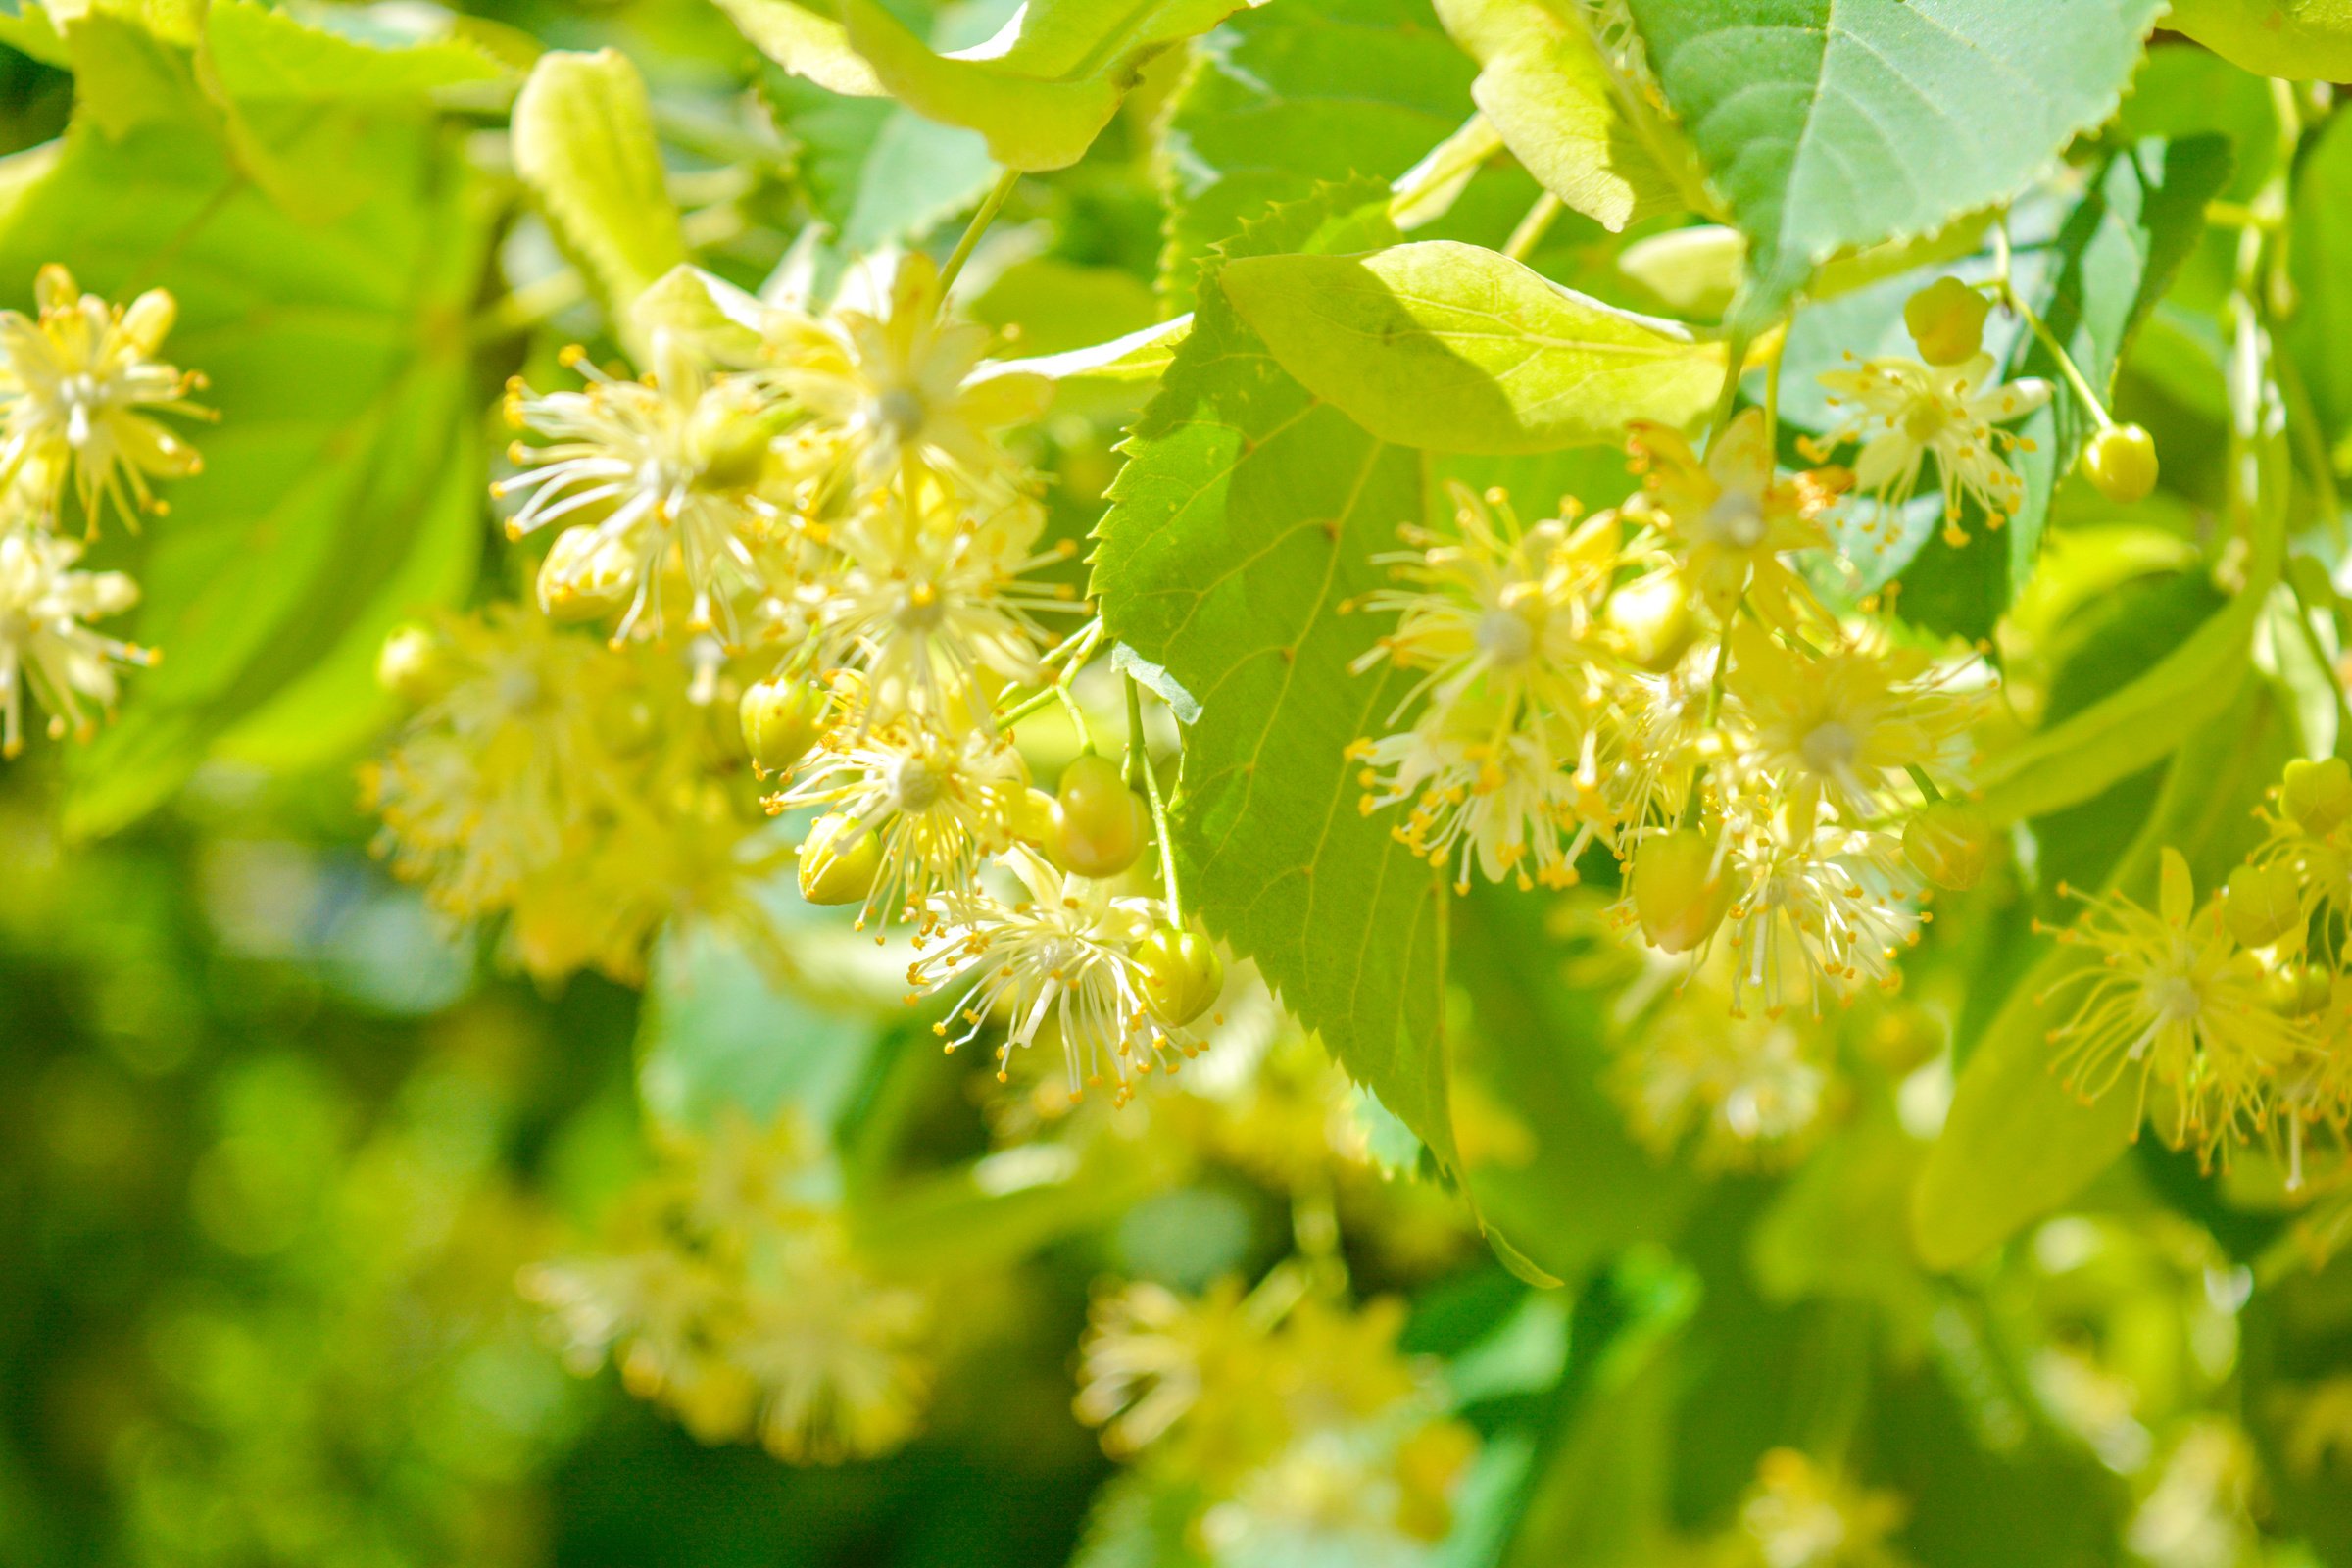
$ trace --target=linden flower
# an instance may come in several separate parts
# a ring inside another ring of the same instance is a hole
[[[928,1363],[917,1352],[931,1326],[931,1302],[920,1290],[883,1283],[858,1265],[836,1221],[766,1241],[774,1256],[756,1272],[729,1358],[760,1389],[758,1430],[763,1446],[778,1458],[797,1464],[831,1464],[890,1452],[918,1432],[932,1378]]]
[[[1102,1429],[1103,1449],[1115,1457],[1128,1458],[1163,1438],[1199,1404],[1204,1389],[1247,1387],[1263,1361],[1264,1303],[1244,1298],[1240,1281],[1229,1277],[1212,1286],[1201,1298],[1189,1300],[1158,1284],[1138,1281],[1096,1296],[1080,1347],[1079,1391],[1073,1408],[1081,1421]]]
[[[0,756],[12,758],[23,752],[23,697],[26,686],[49,714],[48,734],[87,739],[95,727],[83,705],[89,702],[110,715],[119,692],[116,665],[152,666],[158,656],[147,650],[96,633],[84,622],[129,610],[138,601],[137,585],[123,573],[72,570],[81,552],[80,544],[22,528],[0,534]]]
[[[1822,438],[1825,449],[1856,441],[1862,446],[1853,466],[1855,488],[1878,499],[1882,517],[1909,502],[1919,484],[1925,458],[1936,457],[1944,500],[1947,542],[1958,546],[1967,536],[1959,526],[1964,498],[1974,498],[1996,528],[2024,503],[2024,485],[2002,456],[2003,449],[2024,445],[2023,439],[1994,427],[2038,410],[2051,396],[2050,384],[2036,377],[2000,385],[1990,353],[1980,353],[1953,366],[1934,367],[1904,358],[1872,359],[1856,369],[1825,371],[1818,379],[1835,394],[1831,406],[1844,409],[1840,423]]]
[[[443,629],[455,677],[444,694],[422,708],[384,760],[362,773],[367,803],[385,822],[376,846],[403,879],[423,883],[432,904],[459,918],[475,917],[511,903],[527,879],[545,871],[583,840],[620,773],[606,736],[624,696],[637,686],[634,664],[592,639],[560,634],[536,613],[505,606],[481,619],[450,619]]]
[[[780,362],[772,379],[819,418],[840,430],[840,465],[851,475],[877,489],[908,466],[946,473],[974,488],[996,489],[1016,476],[1017,465],[991,437],[993,431],[1034,418],[1052,398],[1052,382],[1033,374],[993,370],[982,362],[992,335],[988,327],[945,317],[937,270],[926,255],[912,251],[901,257],[882,299],[844,298],[829,317],[809,318],[779,311],[770,322],[769,341]],[[854,290],[868,282],[861,273],[852,279]]]
[[[1411,812],[1394,831],[1395,838],[1435,866],[1453,861],[1456,889],[1467,893],[1474,868],[1490,881],[1515,880],[1521,888],[1569,886],[1576,881],[1575,859],[1598,832],[1592,823],[1579,824],[1579,807],[1585,797],[1578,776],[1561,768],[1542,730],[1507,731],[1497,740],[1461,738],[1437,727],[1446,714],[1433,710],[1420,727],[1398,734],[1351,743],[1346,756],[1366,764],[1359,776],[1363,814],[1410,801]],[[1467,709],[1449,715],[1483,736],[1489,727]]]
[[[915,919],[937,895],[970,890],[984,861],[1011,843],[1011,811],[1028,783],[1022,757],[1005,740],[976,726],[952,735],[925,721],[909,719],[883,724],[854,735],[839,729],[803,766],[796,784],[766,801],[770,813],[819,807],[841,814],[877,837],[881,866],[858,918],[860,929],[869,919]]]
[[[735,601],[763,594],[768,584],[748,543],[778,523],[779,510],[760,494],[771,416],[743,377],[709,378],[666,330],[655,338],[656,374],[642,381],[616,379],[595,367],[577,347],[565,351],[563,362],[589,381],[584,391],[532,395],[518,380],[509,389],[509,421],[548,440],[535,448],[516,443],[511,458],[523,471],[491,487],[494,496],[527,491],[527,499],[506,525],[514,539],[579,513],[594,528],[567,546],[566,569],[543,578],[543,600],[561,600],[575,590],[626,605],[612,639],[625,641],[642,625],[657,638],[664,632],[660,593],[662,566],[674,558],[687,585],[691,630],[721,629],[738,642]]]
[[[1885,1545],[1885,1538],[1900,1525],[1908,1511],[1896,1494],[1861,1490],[1795,1449],[1771,1449],[1759,1459],[1756,1477],[1740,1506],[1736,1538],[1741,1548],[1734,1560],[1763,1568],[1894,1568],[1900,1560]]]
[[[1022,581],[1022,573],[1068,559],[1076,547],[1066,541],[1052,550],[1007,556],[1007,543],[1025,525],[1020,521],[910,518],[904,507],[886,501],[833,533],[843,565],[825,584],[817,614],[822,629],[817,661],[827,668],[852,667],[864,673],[863,689],[881,703],[935,717],[970,698],[985,674],[1016,685],[1039,680],[1044,638],[1036,613],[1080,609],[1071,586]]]
[[[1762,411],[1749,408],[1714,439],[1702,461],[1680,431],[1644,421],[1631,425],[1629,442],[1635,471],[1645,475],[1645,505],[1664,520],[1683,550],[1682,575],[1702,602],[1719,616],[1728,620],[1743,598],[1773,626],[1790,627],[1814,598],[1784,557],[1792,552],[1827,547],[1827,537],[1818,519],[1849,482],[1842,470],[1827,468],[1786,477],[1779,476]]]
[[[2166,1140],[2178,1149],[2195,1141],[2201,1157],[2271,1120],[2276,1080],[2312,1050],[2308,1027],[2269,1005],[2262,967],[2230,935],[2219,901],[2195,907],[2189,869],[2177,850],[2163,850],[2159,906],[2153,914],[2118,892],[2082,898],[2087,910],[2076,926],[2056,933],[2058,942],[2096,954],[2102,961],[2070,974],[2042,995],[2045,1004],[2074,987],[2082,988],[2071,1019],[2048,1034],[2068,1087],[2089,1099],[2105,1094],[2126,1072],[2137,1068],[2139,1113],[2144,1115],[2151,1086],[2162,1086],[2174,1103]]]
[[[1609,1082],[1640,1139],[1662,1158],[1695,1134],[1698,1164],[1710,1168],[1780,1167],[1802,1155],[1820,1130],[1836,1083],[1819,1042],[1788,1021],[1773,1019],[1723,1019],[1720,996],[1690,997],[1671,1002],[1662,1013],[1632,1030]]]
[[[37,320],[12,311],[0,313],[0,408],[5,410],[5,436],[0,441],[0,484],[29,467],[40,469],[47,483],[61,483],[70,467],[91,532],[97,529],[102,500],[128,518],[138,512],[159,513],[166,509],[149,488],[148,477],[180,477],[200,471],[198,453],[141,410],[176,406],[203,378],[154,359],[175,318],[176,307],[169,292],[150,289],[125,309],[114,309],[96,295],[81,294],[68,270],[51,264],[36,275]],[[185,405],[173,412],[203,413]]]
[[[1901,949],[1917,941],[1917,918],[1908,902],[1918,886],[1894,834],[1805,824],[1777,825],[1753,843],[1741,843],[1733,857],[1733,884],[1742,889],[1724,922],[1733,956],[1730,986],[1735,1016],[1745,1016],[1752,1003],[1774,1019],[1798,1004],[1817,1013],[1820,988],[1847,997],[1866,984],[1891,990],[1900,981],[1896,961]]]
[[[1034,1045],[1050,1023],[1059,1032],[1071,1098],[1109,1081],[1117,1103],[1131,1097],[1130,1078],[1161,1066],[1170,1073],[1202,1047],[1194,1031],[1166,1023],[1154,1010],[1152,987],[1137,950],[1167,916],[1157,900],[1114,894],[1110,882],[1062,873],[1025,847],[1015,846],[1002,861],[1018,883],[1022,894],[1008,905],[980,894],[934,898],[928,933],[907,975],[917,993],[941,992],[959,979],[970,979],[950,1017],[962,1019],[964,1032],[951,1037],[949,1020],[934,1026],[951,1052],[974,1040],[993,1017],[1004,1019],[1006,1035],[999,1053],[999,1080],[1006,1079],[1011,1054]]]
[[[1580,717],[1590,697],[1596,650],[1589,645],[1594,612],[1620,560],[1622,530],[1610,513],[1572,529],[1564,516],[1524,529],[1499,489],[1481,496],[1453,483],[1457,535],[1451,537],[1409,525],[1399,533],[1415,550],[1376,558],[1410,587],[1374,591],[1361,607],[1397,615],[1397,626],[1352,663],[1357,674],[1385,660],[1400,668],[1427,672],[1401,698],[1391,721],[1424,695],[1440,720],[1458,704],[1475,699],[1497,739],[1527,718],[1539,723]]]
[[[1760,627],[1744,622],[1731,629],[1733,657],[1726,683],[1746,724],[1740,765],[1768,780],[1774,793],[1799,791],[1830,803],[1850,822],[1866,821],[1899,806],[1907,769],[1936,767],[1949,774],[1963,758],[1967,731],[1978,713],[1976,701],[1949,689],[1959,666],[1938,669],[1927,656],[1916,651],[1864,644],[1831,648],[1816,658],[1802,658]]]

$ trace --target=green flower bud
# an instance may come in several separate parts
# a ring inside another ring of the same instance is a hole
[[[798,883],[803,897],[811,904],[833,906],[861,903],[869,896],[881,867],[879,838],[854,817],[834,812],[818,818],[799,852]]]
[[[637,584],[639,563],[627,544],[584,523],[566,528],[557,535],[539,568],[536,581],[537,596],[544,612],[555,621],[572,623],[600,619],[618,612],[629,600]]]
[[[1695,632],[1685,583],[1678,572],[1660,571],[1627,584],[1610,595],[1603,608],[1603,619],[1622,641],[1628,658],[1643,668],[1657,673],[1670,669],[1689,648]]]
[[[2315,1013],[2328,1006],[2332,995],[2332,977],[2323,966],[2298,961],[2284,965],[2267,977],[2265,983],[2266,996],[2273,1009],[2285,1016],[2300,1017]]]
[[[2299,760],[2288,762],[2283,773],[2279,799],[2282,810],[2299,828],[2315,837],[2325,837],[2352,815],[2352,763],[2332,757],[2314,760]]]
[[[1980,810],[1964,804],[1947,799],[1929,803],[1906,823],[1901,840],[1905,857],[1919,873],[1937,888],[1963,893],[1975,887],[1983,876],[1993,842],[1992,829]]]
[[[2250,948],[2266,947],[2301,925],[2304,919],[2300,879],[2294,866],[2282,860],[2266,865],[2242,864],[2231,871],[2225,885],[2225,917],[2230,931],[2239,943]]]
[[[379,651],[375,671],[378,684],[385,692],[413,707],[420,707],[444,695],[456,681],[455,660],[445,641],[433,628],[418,622],[408,622],[393,629]]]
[[[1137,948],[1135,956],[1145,974],[1149,996],[1155,1015],[1171,1026],[1181,1026],[1201,1015],[1214,1004],[1223,986],[1223,968],[1213,943],[1203,934],[1162,924]]]
[[[2086,444],[2080,463],[2082,471],[2105,498],[2120,505],[2130,505],[2144,499],[2156,486],[2159,470],[2157,451],[2151,434],[2138,424],[2117,424],[2100,429]]]
[[[1923,360],[1935,366],[1954,366],[1971,358],[1982,349],[1983,329],[1989,311],[1989,302],[1983,294],[1951,276],[1943,276],[1913,294],[1904,306],[1904,320]]]
[[[782,677],[760,681],[746,689],[738,707],[744,741],[756,766],[762,774],[787,772],[813,747],[821,731],[826,706],[825,693],[811,682]]]
[[[1127,786],[1118,764],[1099,754],[1086,753],[1065,767],[1057,792],[1055,814],[1057,858],[1064,869],[1094,879],[1115,876],[1135,863],[1150,838],[1150,816],[1144,801]]]
[[[1630,879],[1637,916],[1647,941],[1669,954],[1690,953],[1704,944],[1724,918],[1730,905],[1730,889],[1717,864],[1713,840],[1695,831],[1681,830],[1644,839],[1636,850]]]

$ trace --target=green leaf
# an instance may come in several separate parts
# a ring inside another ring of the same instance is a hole
[[[13,15],[0,15],[0,43],[45,65],[67,70],[73,68],[73,55],[56,20],[39,0],[26,0]]]
[[[2172,0],[2165,25],[2191,38],[2254,74],[2300,80],[2352,81],[2352,0]]]
[[[1400,679],[1348,671],[1380,630],[1366,617],[1341,614],[1342,604],[1387,580],[1372,561],[1420,511],[1421,467],[1413,452],[1380,441],[1290,378],[1234,313],[1212,276],[1203,283],[1194,325],[1131,439],[1101,533],[1093,583],[1109,634],[1164,669],[1201,704],[1200,719],[1188,730],[1174,829],[1188,896],[1216,933],[1255,959],[1292,1011],[1450,1168],[1455,1162],[1442,1024],[1446,900],[1438,874],[1358,810],[1359,786],[1345,747],[1377,726],[1402,690]],[[1384,190],[1362,181],[1276,214],[1226,248],[1232,258],[1302,244]]]
[[[1677,206],[1677,190],[1625,110],[1630,101],[1595,44],[1586,13],[1571,0],[1436,0],[1443,24],[1482,67],[1472,88],[1473,99],[1516,158],[1568,206],[1616,232],[1641,216]]]
[[[131,681],[120,721],[69,758],[68,830],[106,833],[137,818],[170,795],[223,736],[281,697],[354,671],[359,642],[411,595],[455,592],[469,574],[482,499],[468,494],[478,412],[462,322],[486,260],[490,211],[485,192],[452,160],[437,127],[403,115],[381,123],[353,147],[351,176],[390,193],[324,226],[296,221],[238,170],[199,110],[184,57],[156,55],[181,88],[119,140],[86,118],[74,124],[56,161],[0,220],[0,277],[21,291],[43,262],[65,261],[85,285],[121,301],[150,285],[171,288],[181,310],[167,352],[208,375],[220,424],[195,431],[206,468],[171,487],[172,510],[135,540],[110,533],[93,560],[132,569],[145,595],[126,631],[164,653],[162,664]]]
[[[780,74],[769,74],[761,86],[781,128],[800,144],[799,170],[803,185],[819,215],[833,227],[837,249],[853,256],[918,238],[979,200],[998,174],[985,140],[976,130],[936,122],[885,98],[841,97]]]
[[[2049,1032],[2064,1023],[2082,997],[2079,985],[2051,995],[2053,988],[2097,958],[2084,950],[2050,943],[2044,956],[2018,982],[1966,1059],[1943,1130],[1931,1149],[1912,1195],[1911,1223],[1920,1256],[1935,1269],[1956,1268],[2071,1197],[2106,1168],[2138,1134],[2139,1107],[2131,1074],[2096,1102],[2085,1103],[2064,1087],[2053,1067]],[[2257,685],[2229,711],[2193,733],[2170,765],[2156,808],[2108,883],[2145,901],[2152,893],[2158,847],[2172,845],[2188,858],[2201,889],[2210,889],[2245,851],[2250,812],[2282,762],[2287,728],[2276,702]]]
[[[635,297],[687,258],[677,213],[667,192],[645,85],[633,65],[609,48],[593,54],[553,52],[540,58],[513,108],[513,135],[514,163],[564,247],[582,264],[616,326]]]
[[[760,51],[790,74],[804,78],[832,93],[859,97],[884,97],[888,91],[876,77],[872,68],[850,45],[847,29],[829,7],[822,11],[787,0],[714,0],[717,5]]]
[[[1098,0],[1034,0],[1018,9],[999,36],[971,50],[938,54],[874,0],[842,0],[847,38],[891,96],[932,120],[979,130],[993,157],[1008,168],[1032,172],[1061,168],[1077,161],[1110,119],[1145,64],[1174,44],[1206,30],[1248,0],[1145,0],[1112,6]]]
[[[1664,97],[1684,122],[1713,183],[1753,244],[1745,321],[1759,326],[1777,315],[1817,264],[1841,251],[1930,232],[1963,212],[2007,201],[2046,172],[2072,139],[2112,114],[2164,0],[1629,0]]]
[[[430,119],[434,91],[498,78],[507,74],[478,48],[453,38],[397,47],[379,47],[341,36],[249,0],[220,0],[206,9],[202,64],[207,86],[225,111],[225,132],[239,161],[287,212],[310,220],[329,220],[387,194],[355,173],[367,166],[354,153],[388,118]]]
[[[1225,296],[1288,372],[1383,440],[1445,451],[1501,455],[1620,441],[1629,419],[1683,425],[1710,406],[1723,386],[1726,346],[1696,341],[1675,323],[1633,315],[1573,292],[1500,254],[1449,241],[1426,241],[1360,256],[1274,256],[1232,261],[1218,274]]]
[[[2282,342],[2292,355],[2332,447],[2352,432],[2352,356],[2343,351],[2352,338],[2352,117],[2330,120],[2311,143],[2296,172],[2287,253],[2299,308],[2281,330]]]
[[[1440,29],[1426,0],[1317,0],[1311,5],[1274,4],[1240,14],[1204,38],[1164,126],[1161,165],[1168,217],[1160,279],[1163,306],[1189,309],[1201,261],[1212,246],[1271,203],[1302,200],[1321,182],[1361,174],[1388,180],[1401,174],[1458,128],[1476,69]]]

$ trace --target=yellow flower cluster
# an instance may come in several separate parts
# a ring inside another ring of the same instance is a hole
[[[704,1443],[757,1439],[778,1458],[794,1463],[834,1463],[889,1452],[914,1435],[929,1396],[933,1370],[925,1352],[934,1305],[925,1290],[881,1279],[856,1255],[808,1134],[789,1117],[762,1133],[736,1115],[703,1138],[667,1129],[661,1138],[662,1166],[619,1200],[593,1252],[529,1268],[520,1279],[525,1296],[551,1311],[550,1326],[576,1371],[589,1373],[611,1355],[632,1395],[663,1403]]]
[[[404,630],[387,645],[380,670],[387,684],[416,705],[414,715],[382,760],[362,770],[365,801],[383,820],[376,847],[400,877],[422,884],[435,907],[461,921],[506,914],[509,954],[532,974],[550,980],[588,966],[628,982],[641,979],[652,939],[675,914],[697,910],[756,936],[761,927],[752,888],[783,862],[785,853],[768,839],[734,737],[695,701],[686,667],[667,652],[641,645],[613,646],[564,632],[528,607],[507,606]]]
[[[1776,1448],[1760,1457],[1755,1477],[1740,1503],[1738,1520],[1706,1560],[1723,1568],[1899,1568],[1904,1559],[1886,1544],[1886,1537],[1899,1527],[1909,1511],[1897,1494],[1865,1489],[1795,1448]]]
[[[651,374],[628,380],[567,355],[586,385],[543,394],[515,384],[508,413],[534,439],[514,446],[513,534],[559,527],[538,573],[538,601],[548,617],[607,624],[614,648],[695,638],[707,663],[743,671],[742,733],[775,814],[814,815],[798,855],[801,892],[813,903],[858,906],[858,924],[907,922],[920,942],[908,980],[919,993],[964,986],[951,1050],[990,1021],[1005,1024],[1005,1051],[1057,1036],[1075,1087],[1128,1082],[1200,1048],[1187,1026],[1215,1000],[1215,955],[1127,874],[1151,837],[1138,758],[1126,777],[1088,747],[1053,797],[1035,789],[1009,724],[1058,698],[1085,729],[1067,682],[1100,638],[1092,625],[1054,646],[1044,617],[1084,609],[1071,585],[1040,577],[1075,552],[1069,541],[1048,546],[1037,480],[999,436],[1044,410],[1051,382],[986,359],[991,334],[953,316],[931,261],[915,253],[858,270],[828,311],[754,301],[703,279],[733,324],[713,334],[700,317],[651,318]]]
[[[2158,905],[2152,911],[2118,890],[2087,898],[2081,921],[2054,934],[2059,942],[2096,958],[2058,981],[2043,1000],[2070,1003],[2068,1019],[2049,1034],[2068,1086],[2094,1098],[2132,1077],[2141,1115],[2151,1115],[2168,1143],[2226,1160],[2233,1145],[2283,1140],[2289,1189],[2303,1187],[2308,1144],[2314,1133],[2331,1133],[2339,1144],[2352,1124],[2352,765],[2333,758],[2289,763],[2274,796],[2276,808],[2258,811],[2267,835],[2254,857],[2230,873],[2220,895],[2198,904],[2187,863],[2175,849],[2163,849]]]
[[[1361,602],[1396,619],[1357,667],[1386,663],[1413,676],[1385,735],[1357,742],[1367,812],[1410,803],[1396,837],[1468,887],[1473,875],[1560,888],[1578,880],[1578,857],[1595,843],[1617,856],[1626,887],[1622,919],[1663,952],[1705,956],[1728,932],[1730,1005],[1771,1015],[1895,980],[1895,956],[1915,935],[1927,884],[1965,888],[1982,869],[1987,835],[1951,793],[1967,788],[1973,726],[1990,682],[1979,661],[1936,657],[1829,612],[1800,574],[1800,556],[1828,548],[1822,518],[1851,484],[1840,468],[1781,473],[1762,410],[1735,417],[1701,456],[1679,431],[1641,424],[1630,437],[1642,491],[1618,510],[1523,526],[1502,495],[1460,492],[1451,532],[1407,531],[1411,551],[1391,559],[1399,583]]]
[[[1102,1429],[1107,1452],[1137,1461],[1146,1480],[1186,1495],[1196,1508],[1189,1533],[1211,1564],[1408,1560],[1450,1529],[1453,1494],[1478,1446],[1472,1430],[1446,1414],[1433,1372],[1397,1351],[1403,1303],[1386,1298],[1354,1307],[1312,1283],[1305,1268],[1282,1264],[1249,1292],[1231,1279],[1193,1298],[1152,1284],[1131,1284],[1097,1298],[1082,1346],[1077,1414]]]
[[[0,311],[0,756],[15,757],[24,747],[24,695],[27,688],[48,716],[49,734],[86,739],[96,726],[90,709],[110,714],[119,695],[118,667],[154,664],[156,653],[93,631],[88,622],[126,612],[138,602],[137,584],[123,572],[75,570],[84,546],[64,534],[70,499],[93,539],[110,509],[127,521],[168,510],[149,480],[193,475],[202,466],[196,452],[147,411],[202,413],[182,401],[202,380],[156,359],[177,314],[172,296],[161,289],[145,292],[123,309],[81,291],[64,267],[43,267],[35,282],[37,317]]]

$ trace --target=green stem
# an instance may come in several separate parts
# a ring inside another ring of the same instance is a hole
[[[1734,332],[1728,341],[1725,379],[1710,420],[1708,446],[1728,427],[1734,414],[1752,334],[1742,330]]]
[[[987,194],[941,270],[938,287],[943,306],[954,283],[968,261],[978,242],[991,224],[1021,176],[1018,171],[1004,170]]]
[[[1058,701],[1059,686],[1049,684],[1011,708],[994,714],[995,723],[1000,731],[1005,730]]]
[[[2002,288],[2004,302],[2018,314],[2058,366],[2062,373],[2079,398],[2091,413],[2098,427],[2105,430],[2114,423],[2101,397],[2091,386],[2071,356],[2040,317],[2004,277]]]
[[[1531,207],[1515,228],[1501,253],[1514,261],[1524,262],[1542,241],[1562,210],[1564,204],[1556,194],[1546,190]]]
[[[1941,793],[1925,770],[1916,764],[1905,764],[1905,769],[1928,803],[1933,804],[1942,800]]]
[[[1138,771],[1151,812],[1160,861],[1163,895],[1170,924],[1180,931],[1185,928],[1182,900],[1163,794],[1148,756],[1138,683],[1130,676],[1125,678],[1130,729],[1129,780],[1134,788]]]

